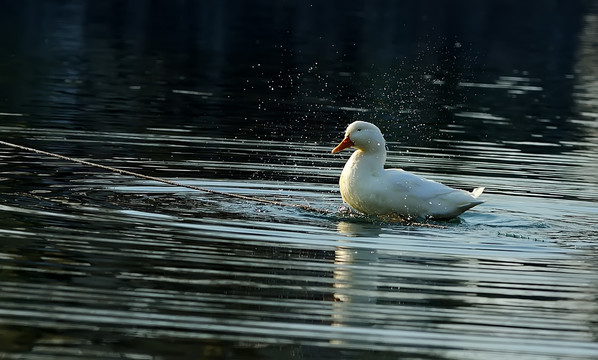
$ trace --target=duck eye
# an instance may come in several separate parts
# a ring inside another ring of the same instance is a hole
[[[363,129],[359,128],[358,127],[357,131],[361,131]]]

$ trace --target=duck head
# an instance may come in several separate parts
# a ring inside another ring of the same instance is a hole
[[[386,151],[385,142],[383,135],[378,127],[368,122],[361,121],[357,121],[352,123],[346,128],[344,140],[332,150],[332,153],[337,153],[345,149],[352,147],[365,152],[372,152]]]

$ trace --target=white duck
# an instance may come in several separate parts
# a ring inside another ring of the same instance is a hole
[[[347,148],[353,147],[357,149],[352,155],[344,167],[339,181],[342,198],[348,205],[360,212],[370,215],[377,215],[396,214],[407,217],[444,219],[456,217],[465,211],[484,202],[476,199],[482,194],[484,187],[479,187],[470,192],[454,189],[434,181],[426,179],[400,169],[384,169],[386,157],[386,146],[384,137],[378,127],[373,124],[362,121],[356,121],[349,125],[346,130],[344,140],[331,153],[337,153]]]

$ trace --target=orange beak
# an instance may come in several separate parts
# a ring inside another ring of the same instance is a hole
[[[334,154],[339,152],[347,148],[354,146],[354,143],[350,140],[349,136],[345,137],[343,141],[331,151]]]

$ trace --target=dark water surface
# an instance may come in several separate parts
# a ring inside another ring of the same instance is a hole
[[[208,194],[108,172],[1,146],[0,150],[0,359],[593,359],[598,359],[598,3],[591,1],[350,1],[151,1],[0,1],[0,139],[191,185],[330,210],[328,215]],[[336,181],[349,154],[330,155],[347,124],[357,119],[375,122],[385,133],[391,149],[387,163],[463,189],[486,185],[485,203],[440,227],[408,226],[344,212]]]

